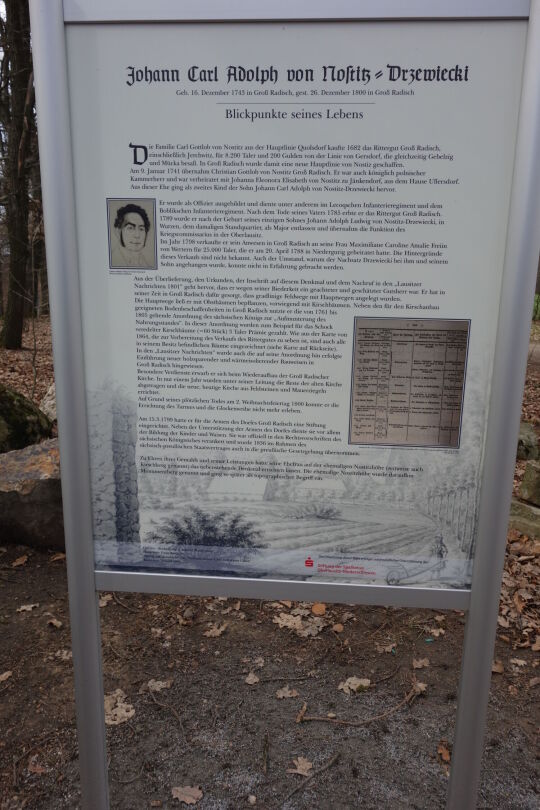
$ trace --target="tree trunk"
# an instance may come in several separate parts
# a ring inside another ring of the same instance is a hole
[[[40,267],[40,288],[41,294],[40,303],[41,301],[40,312],[41,315],[50,315],[49,302],[48,279],[45,257],[45,243],[42,238],[41,242],[43,259],[43,263]]]
[[[45,258],[45,244],[42,236],[38,236],[34,242],[33,249],[33,266],[34,280],[36,295],[36,302],[35,315],[40,316],[49,314],[48,301],[48,295],[47,276]]]
[[[7,104],[9,115],[6,130],[7,143],[4,182],[6,205],[6,221],[10,254],[9,261],[8,293],[2,338],[3,345],[9,349],[21,348],[26,292],[26,270],[28,259],[28,175],[26,160],[30,144],[30,123],[33,112],[33,91],[28,0],[5,0],[5,36],[3,66],[8,68],[9,99]]]
[[[31,263],[34,281],[35,299],[35,315],[49,315],[48,281],[47,277],[45,243],[43,224],[43,214],[40,169],[37,135],[34,119],[31,146],[31,156],[29,162],[30,189],[32,205],[31,210]]]

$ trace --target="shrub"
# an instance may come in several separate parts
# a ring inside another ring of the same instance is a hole
[[[265,547],[256,541],[261,537],[261,532],[257,530],[251,522],[247,521],[240,515],[232,515],[226,512],[208,513],[197,507],[191,507],[190,512],[177,519],[171,518],[147,536],[147,540],[161,542],[174,543],[178,545],[203,546],[224,546],[238,548],[253,549]]]
[[[335,520],[341,518],[341,513],[339,509],[328,504],[311,502],[297,507],[294,511],[293,516],[296,519],[306,519]]]

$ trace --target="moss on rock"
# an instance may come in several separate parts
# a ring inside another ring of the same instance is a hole
[[[0,384],[0,453],[21,449],[27,446],[51,437],[53,425],[46,415],[28,399],[12,389]]]

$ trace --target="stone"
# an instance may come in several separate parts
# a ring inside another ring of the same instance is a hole
[[[26,447],[52,435],[52,424],[48,417],[26,397],[0,383],[0,454]]]
[[[519,432],[517,452],[517,459],[524,460],[534,460],[539,458],[539,453],[538,438],[533,426],[525,422],[521,422]]]
[[[19,544],[48,549],[64,550],[64,536],[58,440],[54,439],[0,455],[0,536],[3,542]]]
[[[509,527],[514,529],[530,537],[536,538],[540,538],[540,508],[521,502],[514,498],[511,504]]]
[[[526,465],[524,474],[520,488],[520,497],[524,500],[537,506],[540,506],[540,462],[536,461],[528,461]]]
[[[51,422],[56,422],[57,420],[56,401],[55,384],[53,381],[39,405],[41,411],[49,418]]]

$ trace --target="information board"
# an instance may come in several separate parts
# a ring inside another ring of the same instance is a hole
[[[56,383],[83,809],[109,810],[97,589],[468,609],[447,810],[475,810],[482,751],[540,231],[540,2],[524,0],[377,0],[293,1],[217,3],[213,0],[30,0]]]
[[[68,27],[67,40],[96,565],[214,575],[465,588],[470,584],[501,283],[526,32],[525,21],[500,22],[242,23]]]

